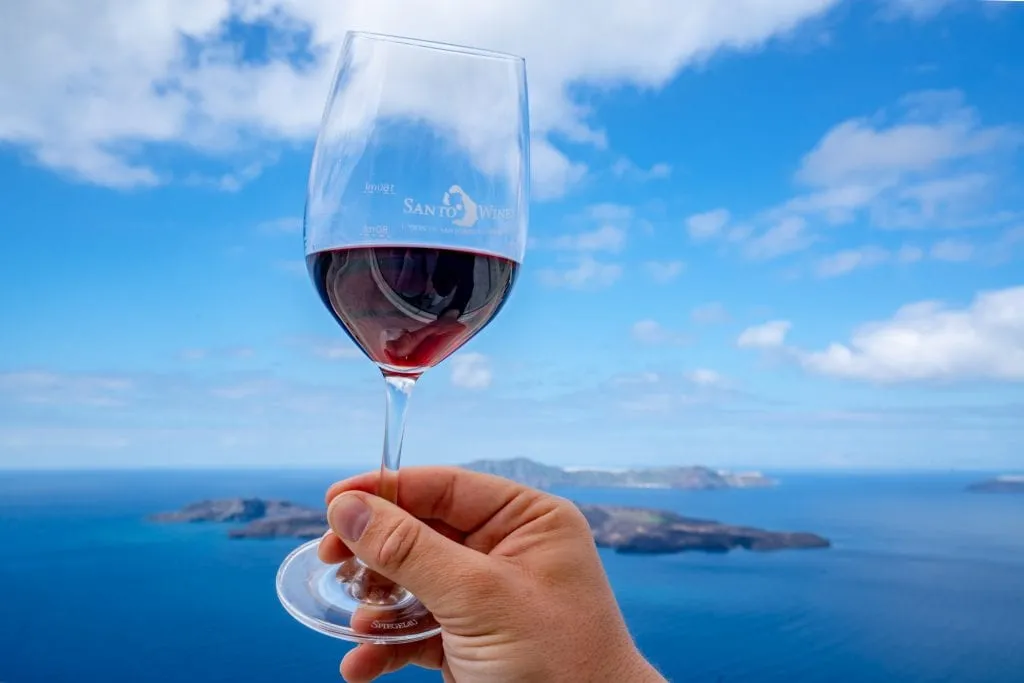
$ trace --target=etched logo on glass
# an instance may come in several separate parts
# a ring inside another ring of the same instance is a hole
[[[472,228],[482,219],[489,219],[508,220],[515,216],[512,208],[483,204],[478,204],[459,184],[454,184],[444,193],[440,204],[422,203],[411,197],[404,198],[403,207],[403,214],[450,219],[453,225],[464,228]]]

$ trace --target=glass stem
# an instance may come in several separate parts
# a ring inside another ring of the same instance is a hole
[[[406,376],[384,374],[386,386],[386,420],[380,476],[377,495],[394,504],[398,504],[398,478],[405,427],[408,402],[417,379]]]
[[[398,504],[398,477],[405,426],[407,405],[417,378],[384,373],[386,388],[386,418],[383,451],[377,495],[394,504]],[[408,595],[405,590],[366,566],[361,560],[355,557],[353,562],[342,563],[338,577],[349,582],[348,592],[356,599],[366,604],[383,606],[396,604]]]

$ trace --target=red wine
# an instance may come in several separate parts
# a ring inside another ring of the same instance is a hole
[[[495,256],[460,250],[414,247],[375,246],[323,251],[307,256],[307,265],[321,299],[355,343],[387,373],[416,376],[445,359],[483,328],[501,308],[511,290],[518,268],[516,262]]]

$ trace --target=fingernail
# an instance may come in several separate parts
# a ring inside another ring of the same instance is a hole
[[[330,522],[333,529],[346,541],[358,541],[369,522],[371,514],[369,506],[357,495],[341,495],[330,507]]]

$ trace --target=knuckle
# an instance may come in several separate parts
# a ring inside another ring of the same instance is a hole
[[[434,519],[444,520],[449,518],[451,513],[455,506],[455,498],[456,478],[453,476],[448,478],[441,494],[434,502],[431,512],[430,517]]]
[[[584,530],[589,532],[589,524],[583,513],[575,503],[563,498],[559,498],[556,504],[554,515],[556,521],[558,525],[569,530],[579,532]]]
[[[393,524],[386,528],[382,534],[376,560],[379,568],[386,572],[401,569],[408,561],[419,542],[422,529],[421,524],[410,517],[403,517]]]

